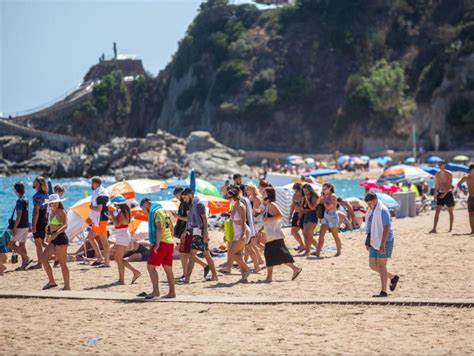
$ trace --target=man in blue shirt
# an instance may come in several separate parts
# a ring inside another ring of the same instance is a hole
[[[366,243],[366,247],[369,251],[369,264],[370,268],[379,274],[381,279],[381,292],[372,297],[388,297],[387,288],[388,280],[390,280],[390,290],[395,291],[400,276],[394,275],[387,270],[387,261],[392,255],[394,240],[394,235],[391,220],[390,212],[386,206],[379,202],[376,193],[370,192],[365,195],[365,201],[368,205],[370,209],[367,214],[367,228],[368,238]]]
[[[17,270],[23,270],[33,261],[28,257],[25,245],[29,232],[28,209],[28,200],[24,196],[25,188],[24,183],[18,182],[14,184],[14,189],[17,199],[15,208],[16,218],[11,230],[12,238],[9,244],[9,248],[21,256],[22,264]]]

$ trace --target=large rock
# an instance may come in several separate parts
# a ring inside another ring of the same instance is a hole
[[[41,148],[42,145],[40,140],[36,138],[30,139],[26,139],[19,136],[4,136],[0,138],[0,148],[2,156],[6,159],[12,162],[20,162],[25,161],[31,158],[37,150]]]

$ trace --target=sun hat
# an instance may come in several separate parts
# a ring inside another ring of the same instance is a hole
[[[127,200],[126,199],[123,195],[117,194],[111,198],[111,203],[114,204],[125,204]]]
[[[68,198],[65,198],[61,199],[58,194],[51,194],[45,201],[43,205],[47,205],[48,204],[62,202],[66,200]]]

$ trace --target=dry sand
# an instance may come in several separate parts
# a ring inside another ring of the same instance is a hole
[[[470,354],[474,352],[472,309],[429,307],[314,305],[240,305],[153,303],[138,304],[87,300],[1,299],[0,354],[43,354],[50,353],[73,354],[93,353],[124,354],[138,352],[142,354],[175,353],[239,354],[243,353],[294,354],[335,353],[366,354],[370,353],[437,354]],[[466,210],[455,210],[455,232],[447,234],[448,214],[442,213],[438,235],[430,235],[433,213],[425,214],[413,219],[395,220],[395,247],[389,270],[401,275],[399,287],[392,295],[398,297],[441,298],[474,298],[474,277],[472,273],[474,265],[473,236],[467,234],[469,230]],[[228,276],[220,276],[219,282],[204,282],[201,270],[196,270],[190,285],[176,287],[179,295],[263,297],[267,296],[298,299],[320,297],[367,297],[379,291],[379,279],[368,267],[367,253],[363,245],[365,236],[360,232],[342,234],[343,255],[334,259],[332,251],[324,253],[325,258],[318,260],[295,258],[297,264],[304,268],[300,277],[292,283],[290,269],[283,267],[276,268],[273,284],[262,284],[257,281],[264,279],[264,271],[250,276],[248,285],[234,284],[239,278],[237,271]],[[111,285],[117,278],[116,268],[101,269],[70,262],[72,289],[77,290],[136,293],[150,290],[145,263],[134,263],[144,274],[135,285],[119,286]],[[39,290],[46,281],[44,271],[8,272],[0,280],[1,290]],[[99,338],[97,346],[86,346],[87,338]],[[181,275],[180,263],[176,260],[175,275]],[[327,236],[326,246],[335,246],[332,237]],[[54,269],[58,284],[61,280],[60,269]],[[217,244],[220,240],[220,234],[216,232],[212,235]],[[287,244],[294,246],[294,240],[287,236]],[[162,292],[166,292],[167,284],[161,284]]]

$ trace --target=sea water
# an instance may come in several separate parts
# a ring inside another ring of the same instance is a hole
[[[14,183],[20,181],[24,183],[26,188],[25,195],[29,202],[30,222],[32,213],[32,197],[35,192],[32,186],[35,175],[26,175],[24,176],[0,176],[0,231],[4,230],[8,224],[8,220],[15,206],[16,196],[13,190]],[[51,182],[53,186],[58,183],[62,184],[65,188],[66,192],[65,197],[67,199],[64,203],[66,208],[71,206],[76,202],[91,193],[90,181],[85,178],[71,178],[69,179],[52,179]],[[360,197],[364,194],[364,189],[358,185],[362,179],[341,179],[335,180],[327,179],[327,181],[333,183],[336,188],[336,195],[343,197],[353,196]],[[156,193],[147,195],[151,200],[167,200],[173,198],[172,193],[173,189],[166,189]],[[103,185],[106,186],[116,183],[114,177],[103,177]],[[219,189],[222,185],[223,181],[215,181],[214,183]],[[146,195],[139,195],[135,196],[138,201]]]

